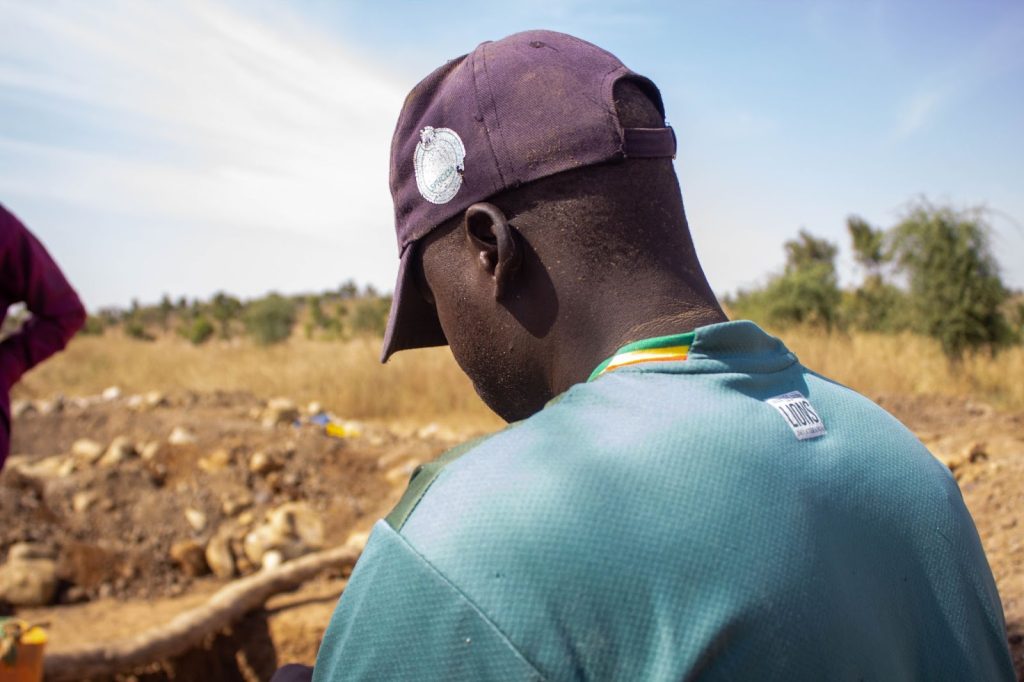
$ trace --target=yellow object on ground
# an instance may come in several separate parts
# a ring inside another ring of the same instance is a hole
[[[325,433],[329,436],[342,439],[356,437],[360,435],[360,430],[355,426],[351,424],[333,422],[329,422],[325,427]]]
[[[43,678],[43,655],[48,636],[42,627],[30,625],[24,621],[16,619],[0,620],[0,682],[40,682]]]

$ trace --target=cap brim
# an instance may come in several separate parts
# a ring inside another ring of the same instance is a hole
[[[381,363],[386,362],[393,353],[403,350],[447,345],[447,340],[442,329],[434,307],[424,299],[416,287],[412,270],[416,245],[414,241],[405,249],[401,259],[381,355]]]

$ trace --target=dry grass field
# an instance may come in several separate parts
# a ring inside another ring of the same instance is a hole
[[[307,341],[296,335],[285,344],[263,348],[246,341],[214,341],[198,348],[174,337],[144,343],[109,331],[104,337],[77,337],[66,351],[31,373],[15,389],[15,397],[40,398],[60,393],[68,395],[94,394],[113,384],[130,393],[150,390],[247,391],[263,396],[284,395],[301,403],[315,399],[337,413],[358,419],[462,422],[481,429],[501,423],[479,400],[445,347],[398,354],[384,367],[378,363],[380,340],[364,338],[343,342]],[[780,335],[806,366],[865,394],[968,396],[1004,409],[1024,409],[1024,347],[1014,347],[993,357],[985,354],[969,357],[957,366],[947,361],[934,341],[910,334],[895,335],[826,333],[816,329],[790,329]]]
[[[910,396],[926,395],[952,397],[969,397],[1003,409],[1024,410],[1024,347],[1013,347],[993,356],[984,353],[967,357],[959,364],[950,363],[943,355],[937,342],[909,333],[890,335],[864,333],[848,334],[837,333],[827,334],[819,329],[788,330],[779,334],[804,365],[868,396],[883,394]]]
[[[502,422],[479,401],[468,379],[459,370],[446,347],[399,354],[386,365],[379,364],[380,339],[359,338],[344,342],[303,340],[296,335],[286,343],[263,348],[246,340],[212,341],[199,348],[173,336],[146,343],[110,331],[102,337],[78,336],[65,351],[28,374],[15,388],[13,398],[42,398],[60,394],[71,396],[95,394],[112,385],[128,393],[185,390],[206,393],[217,391],[244,391],[265,397],[285,396],[301,404],[316,400],[333,412],[351,419],[423,422],[461,423],[479,429],[498,427]]]
[[[174,553],[176,547],[207,544],[227,530],[243,538],[275,509],[298,503],[314,509],[332,546],[378,519],[399,498],[411,470],[467,436],[501,427],[501,421],[483,405],[445,347],[398,354],[387,366],[378,363],[380,340],[362,337],[345,342],[308,340],[297,334],[284,344],[264,348],[243,340],[213,340],[198,348],[173,335],[144,343],[111,330],[103,336],[80,336],[63,352],[27,375],[14,389],[13,398],[35,400],[35,407],[14,420],[12,449],[16,456],[0,477],[0,512],[12,522],[0,537],[0,550],[26,539],[55,549],[64,585],[53,604],[18,612],[29,620],[51,622],[51,651],[133,635],[138,628],[166,622],[230,581],[203,564],[189,572]],[[1024,674],[1024,410],[1024,347],[949,364],[933,341],[912,335],[826,334],[816,329],[790,329],[780,334],[805,365],[873,398],[909,426],[954,472],[978,527],[1001,594],[1018,674]],[[277,664],[289,661],[311,662],[345,577],[333,574],[248,615],[230,631],[167,662],[144,680],[194,679],[196,670],[209,680],[266,679]],[[342,419],[362,421],[362,435],[338,440],[305,418],[267,428],[260,416],[268,398],[285,397],[301,406],[314,401]],[[126,438],[140,452],[156,443],[155,455],[133,455],[114,464],[84,464],[71,454],[82,437],[105,446]],[[157,405],[133,407],[132,400],[154,390],[165,396]],[[168,435],[179,425],[193,432],[193,442],[174,445]],[[274,470],[254,469],[257,452],[271,455]],[[198,530],[183,510],[203,513],[206,526]],[[120,398],[97,397],[110,386],[120,387]],[[67,401],[57,410],[56,395],[93,398]]]

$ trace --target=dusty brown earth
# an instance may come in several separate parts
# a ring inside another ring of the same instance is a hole
[[[307,504],[323,523],[324,546],[340,545],[352,532],[365,531],[396,502],[413,467],[470,435],[435,427],[405,431],[384,425],[359,425],[357,436],[330,437],[303,412],[298,423],[261,424],[265,401],[245,393],[198,395],[183,393],[150,404],[128,397],[65,400],[62,407],[42,403],[15,419],[11,460],[0,478],[0,552],[26,541],[53,548],[61,580],[54,606],[17,609],[25,620],[50,623],[50,650],[133,635],[199,604],[231,580],[207,574],[192,575],[170,556],[172,545],[185,539],[203,545],[226,524],[242,533],[260,523],[267,512],[292,501]],[[1001,594],[1019,677],[1024,675],[1024,413],[1006,413],[967,399],[873,396],[919,435],[933,452],[953,468],[978,527]],[[337,573],[324,575],[293,592],[273,597],[264,607],[185,655],[120,675],[116,679],[163,680],[170,679],[263,680],[283,662],[311,662],[346,577]],[[141,452],[107,466],[70,455],[74,441],[87,437],[105,446],[121,435]],[[167,438],[176,426],[191,431],[195,442],[172,445]],[[252,467],[255,453],[267,455],[273,466]],[[205,523],[198,529],[184,511],[200,511]],[[240,574],[257,570],[242,558]]]

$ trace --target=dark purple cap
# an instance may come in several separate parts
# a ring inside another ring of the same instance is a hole
[[[434,308],[418,294],[411,269],[418,240],[471,205],[503,191],[566,170],[626,158],[674,157],[676,146],[672,128],[622,128],[616,113],[613,96],[614,84],[624,77],[635,82],[648,94],[664,116],[664,106],[655,84],[629,70],[611,53],[570,35],[547,31],[526,31],[495,42],[484,42],[469,54],[446,63],[421,81],[407,97],[392,139],[390,181],[401,262],[382,353],[382,362],[399,350],[447,344]]]

